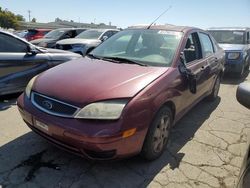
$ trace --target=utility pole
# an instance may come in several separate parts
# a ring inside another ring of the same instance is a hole
[[[31,10],[28,10],[29,20],[30,23],[31,19],[30,21],[31,16],[30,18]]]

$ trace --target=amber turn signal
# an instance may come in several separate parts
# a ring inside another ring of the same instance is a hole
[[[132,128],[134,129],[130,129],[123,132],[122,137],[125,138],[129,137],[135,134],[136,130],[136,128]]]

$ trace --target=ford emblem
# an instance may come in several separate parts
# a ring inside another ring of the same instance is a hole
[[[43,107],[47,109],[47,110],[51,110],[53,108],[53,104],[49,101],[47,100],[46,100],[42,101],[42,103]]]

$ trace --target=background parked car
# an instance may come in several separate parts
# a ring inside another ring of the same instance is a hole
[[[236,75],[241,78],[244,74],[244,70],[249,70],[250,60],[250,28],[241,28],[233,27],[227,28],[219,27],[217,28],[212,28],[208,30],[211,34],[225,51],[226,55],[225,69],[225,73],[231,73],[231,75]]]
[[[25,39],[25,35],[29,32],[26,30],[17,30],[19,31],[14,31],[16,32],[12,33],[19,37]]]
[[[23,91],[27,84],[30,79],[41,72],[61,63],[77,58],[81,57],[80,55],[73,53],[61,50],[40,48],[35,46],[28,42],[16,36],[6,32],[0,31],[0,95],[6,94]]]
[[[171,127],[196,104],[205,97],[209,100],[216,100],[220,86],[220,82],[224,67],[224,52],[207,32],[196,28],[164,25],[160,26],[154,25],[149,28],[145,27],[127,29],[116,34],[109,39],[102,43],[85,57],[56,67],[47,71],[30,81],[23,95],[18,98],[18,105],[20,113],[27,124],[31,129],[53,143],[67,150],[88,158],[103,160],[126,157],[141,153],[143,157],[149,160],[155,159],[161,155],[167,143]],[[122,40],[123,46],[120,46]]]
[[[51,31],[51,29],[28,29],[26,35],[25,33],[24,37],[27,41],[31,41],[37,39],[43,38],[47,33]]]
[[[54,30],[53,30],[46,34],[43,38],[31,41],[30,42],[35,45],[42,47],[51,48],[55,48],[55,45],[57,41],[64,39],[73,38],[75,37],[82,32],[86,30],[85,28],[62,28]]]
[[[79,34],[79,35],[72,39],[67,39],[61,40],[56,43],[56,47],[57,49],[68,50],[73,52],[78,53],[84,56],[85,55],[92,50],[102,42],[109,38],[113,35],[120,31],[119,30],[109,29],[90,29]]]
[[[240,173],[239,180],[237,187],[238,188],[249,188],[250,186],[250,135],[248,135],[247,149],[246,152],[242,165]],[[247,108],[250,109],[250,83],[243,83],[238,86],[236,97],[237,97],[238,102]]]

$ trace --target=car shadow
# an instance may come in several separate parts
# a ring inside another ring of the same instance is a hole
[[[16,94],[12,94],[0,96],[0,111],[6,110],[11,107],[11,106],[16,105],[16,100],[21,93],[14,93]]]
[[[237,78],[237,77],[230,74],[229,73],[224,75],[221,83],[223,84],[230,85],[238,85],[243,82],[246,81],[250,71],[248,70],[249,71],[245,71],[244,75],[240,78]]]
[[[31,185],[35,182],[39,182],[40,187],[69,187],[74,184],[74,187],[103,187],[147,187],[161,170],[168,165],[172,169],[178,168],[181,161],[185,154],[179,151],[194,137],[196,132],[209,117],[212,112],[216,109],[219,104],[221,99],[220,98],[210,103],[205,101],[201,101],[190,111],[173,127],[167,147],[161,157],[156,160],[149,162],[144,160],[139,156],[118,161],[103,162],[89,161],[76,156],[56,148],[40,137],[33,132],[29,132],[18,138],[0,147],[0,185],[7,186],[11,184],[12,180],[17,184]]]

